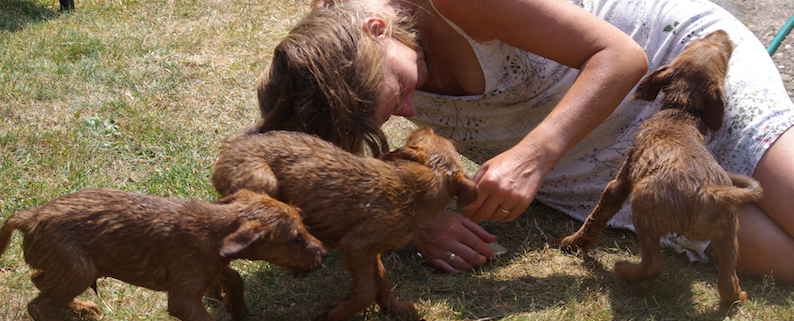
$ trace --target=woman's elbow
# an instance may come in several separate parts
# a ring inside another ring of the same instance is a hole
[[[622,55],[626,69],[627,76],[629,76],[637,81],[648,72],[649,64],[647,55],[644,49],[632,40],[631,43],[625,45],[622,50]]]

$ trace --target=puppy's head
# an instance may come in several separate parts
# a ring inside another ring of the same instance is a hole
[[[663,108],[675,108],[687,111],[699,117],[710,130],[716,131],[721,127],[724,114],[724,80],[726,76],[729,60],[733,50],[733,44],[724,30],[717,30],[700,39],[693,41],[668,65],[662,66],[642,79],[638,85],[635,94],[635,98],[654,101],[661,90],[665,95],[662,101]]]
[[[465,175],[459,158],[459,154],[454,145],[450,140],[438,135],[430,128],[420,128],[413,131],[408,137],[405,145],[387,154],[383,158],[387,160],[402,159],[417,162],[429,167],[434,171],[444,176],[451,194],[457,197],[459,205],[463,206],[475,200],[477,196],[477,191],[474,182]]]
[[[320,265],[326,253],[323,243],[309,233],[303,223],[302,218],[296,208],[271,198],[264,194],[254,193],[246,190],[242,190],[224,199],[226,202],[241,203],[242,216],[244,221],[237,230],[225,237],[219,254],[225,258],[234,259],[241,258],[255,260],[264,260],[277,265],[294,270],[307,271],[314,269]]]

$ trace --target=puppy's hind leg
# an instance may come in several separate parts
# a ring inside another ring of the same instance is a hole
[[[242,189],[247,189],[254,192],[267,194],[275,197],[278,192],[278,182],[275,174],[267,163],[259,159],[247,159],[237,162],[230,159],[226,160],[223,156],[216,164],[211,178],[213,186],[223,196],[227,196]]]
[[[659,241],[662,234],[655,229],[659,227],[654,224],[654,215],[660,214],[654,211],[655,204],[642,195],[634,195],[632,202],[633,220],[636,230],[636,234],[640,243],[641,251],[641,261],[638,265],[624,261],[617,262],[614,267],[615,273],[623,279],[631,281],[646,279],[657,275],[661,272],[663,265],[663,259],[661,254]]]
[[[614,267],[614,271],[620,278],[631,281],[641,280],[653,277],[657,275],[661,272],[663,265],[663,259],[660,252],[659,240],[661,236],[655,235],[650,236],[639,236],[641,246],[641,261],[638,265],[627,261],[621,261],[616,263]]]
[[[31,279],[34,284],[40,291],[39,295],[28,304],[28,310],[32,318],[37,321],[62,321],[67,313],[72,313],[72,318],[87,319],[98,319],[101,313],[99,309],[94,303],[77,300],[76,297],[92,285],[96,278],[96,270],[92,264],[84,260],[63,260],[61,264],[50,265],[48,270],[42,270],[35,272]]]
[[[721,234],[722,238],[718,240],[714,240],[713,246],[715,246],[719,267],[718,286],[722,305],[729,305],[737,302],[742,303],[746,302],[747,298],[747,293],[741,289],[739,279],[736,273],[737,260],[739,247],[737,238],[738,230],[738,219],[737,214],[734,209],[734,213],[729,213],[732,217],[729,224],[725,228],[725,232]]]
[[[377,268],[376,279],[378,283],[378,290],[376,300],[379,306],[383,309],[389,312],[403,317],[403,319],[420,320],[418,313],[413,305],[409,302],[400,302],[392,292],[392,284],[387,275],[381,259],[380,253],[376,258],[376,264]]]

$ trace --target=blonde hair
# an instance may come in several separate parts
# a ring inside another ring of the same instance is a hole
[[[364,30],[363,23],[369,17],[383,18],[387,23],[386,35],[415,48],[416,44],[410,16],[391,8],[376,8],[367,1],[351,0],[316,8],[299,22],[275,48],[270,68],[260,76],[257,92],[262,119],[256,128],[257,132],[280,129],[306,132],[330,141],[351,152],[363,153],[365,144],[373,155],[380,155],[389,149],[385,136],[373,119],[376,99],[383,82],[384,54],[376,39]]]

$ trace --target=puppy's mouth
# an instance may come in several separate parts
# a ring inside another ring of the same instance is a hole
[[[297,277],[304,277],[313,271],[321,267],[323,260],[323,256],[319,256],[314,260],[307,265],[295,266],[289,267],[288,270],[292,276]]]

